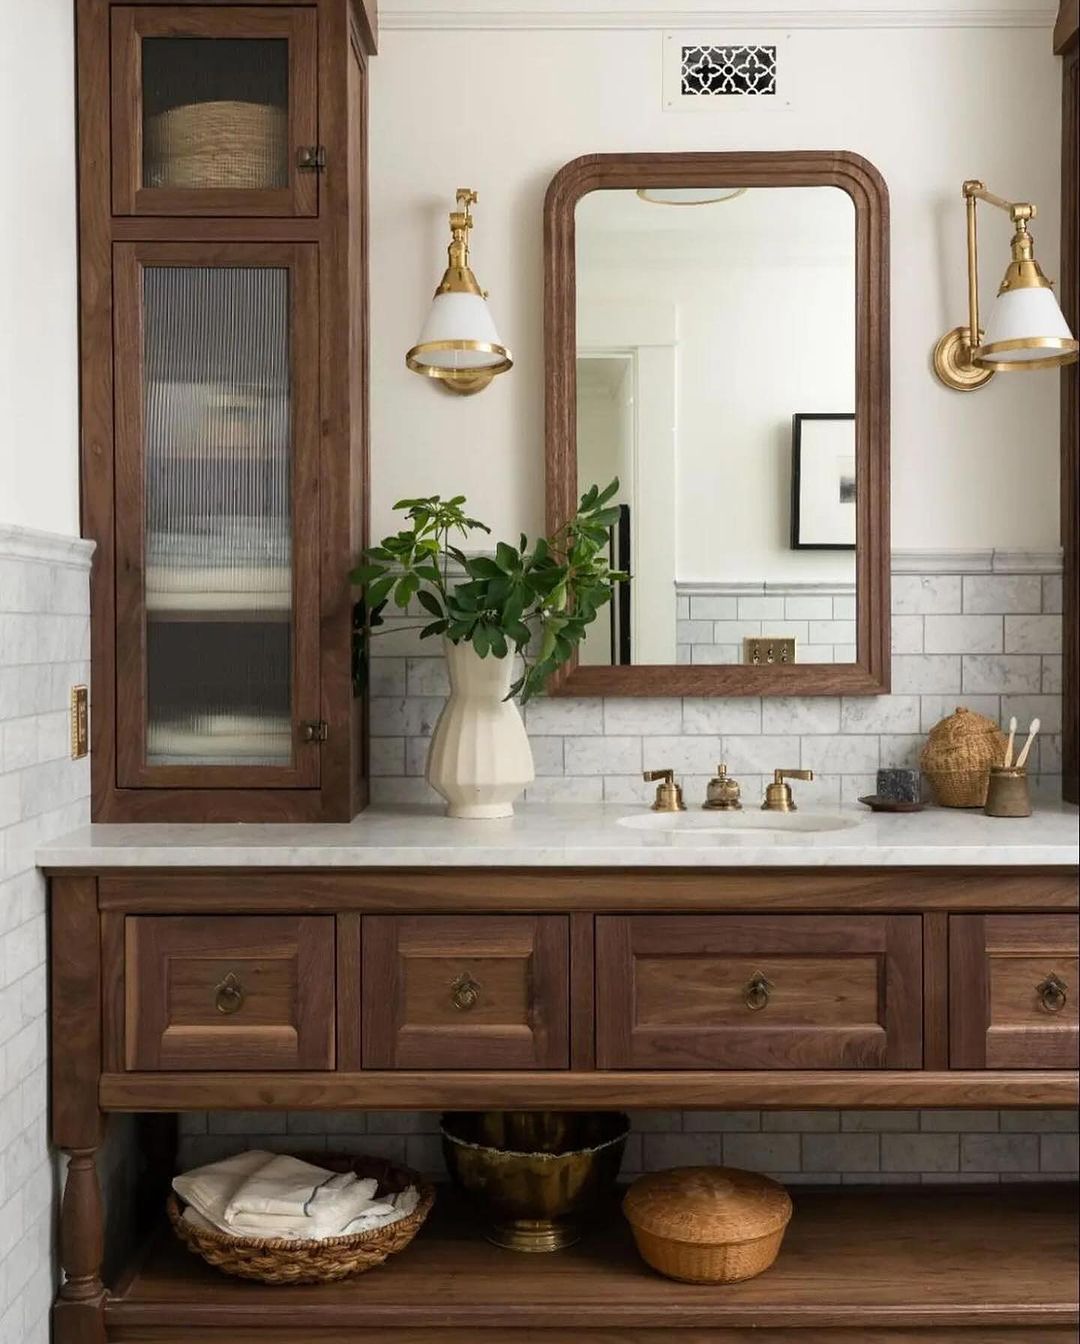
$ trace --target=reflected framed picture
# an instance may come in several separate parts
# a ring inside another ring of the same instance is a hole
[[[855,550],[856,541],[856,482],[855,415],[846,413],[795,413],[792,423],[792,476],[791,549]]]

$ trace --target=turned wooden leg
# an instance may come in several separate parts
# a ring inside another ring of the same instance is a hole
[[[53,1314],[54,1344],[104,1344],[104,1286],[100,1276],[103,1253],[103,1208],[97,1166],[97,1148],[68,1150],[69,1164],[60,1213],[60,1242],[62,1281]]]

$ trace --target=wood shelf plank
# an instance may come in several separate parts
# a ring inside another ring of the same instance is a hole
[[[275,1339],[352,1338],[350,1328],[379,1339],[383,1330],[498,1330],[573,1329],[575,1339],[613,1330],[850,1330],[852,1341],[869,1339],[867,1331],[982,1329],[981,1341],[997,1329],[1066,1330],[1077,1323],[1075,1191],[1069,1187],[1018,1187],[793,1191],[795,1214],[778,1261],[767,1273],[745,1283],[720,1287],[682,1285],[659,1277],[640,1262],[617,1208],[577,1246],[558,1254],[529,1256],[493,1248],[482,1239],[477,1222],[446,1195],[412,1247],[378,1270],[343,1284],[277,1289],[230,1279],[202,1264],[165,1229],[106,1309],[109,1340],[248,1338]]]
[[[776,1070],[768,1071],[610,1071],[560,1070],[450,1071],[368,1070],[355,1072],[105,1073],[100,1079],[99,1100],[102,1111],[148,1111],[285,1109],[302,1110],[545,1108],[635,1108],[761,1109],[861,1107],[1044,1108],[1076,1106],[1080,1089],[1076,1070]]]

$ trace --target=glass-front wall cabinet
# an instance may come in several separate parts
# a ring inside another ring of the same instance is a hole
[[[317,553],[303,539],[317,536],[317,310],[315,246],[309,244],[117,244],[115,261],[117,374],[118,762],[121,786],[200,784],[310,785],[317,782],[318,754],[303,738],[318,712]]]
[[[320,156],[316,130],[316,22],[313,10],[256,8],[182,10],[124,6],[112,11],[112,38],[114,75],[113,138],[113,206],[116,214],[189,214],[316,215]]]

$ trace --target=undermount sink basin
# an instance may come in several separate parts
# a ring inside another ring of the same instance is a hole
[[[655,812],[638,813],[618,818],[618,824],[636,830],[711,835],[786,834],[825,833],[850,829],[859,826],[859,820],[833,813],[742,811],[727,812],[702,810],[673,813]]]

